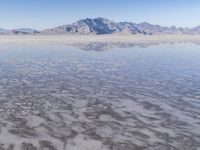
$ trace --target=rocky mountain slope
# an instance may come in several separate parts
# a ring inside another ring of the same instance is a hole
[[[87,34],[97,35],[102,34],[142,34],[146,35],[157,34],[200,34],[200,26],[197,27],[192,29],[186,28],[176,28],[175,26],[169,27],[165,27],[158,25],[153,25],[149,23],[145,22],[138,24],[130,22],[115,22],[105,18],[99,17],[100,18],[91,19],[87,18],[82,20],[80,20],[72,24],[66,25],[65,25],[42,31],[42,33],[49,34],[80,34],[78,35]]]

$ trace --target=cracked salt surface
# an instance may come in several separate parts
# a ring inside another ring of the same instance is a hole
[[[0,150],[109,150],[198,150],[200,146],[200,57],[199,46],[191,43],[183,44],[164,44],[141,47],[137,46],[122,48],[124,45],[119,48],[115,46],[109,50],[97,51],[86,51],[63,45],[47,46],[43,45],[25,46],[0,46],[0,146]],[[83,50],[85,45],[80,45]],[[92,48],[95,46],[93,42]]]

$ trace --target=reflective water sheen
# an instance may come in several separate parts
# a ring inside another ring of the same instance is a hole
[[[101,51],[87,51],[76,48],[63,45],[47,46],[0,46],[0,150],[42,150],[46,149],[51,150],[200,150],[200,46],[193,44],[161,44],[144,47],[137,46],[122,48],[115,47]]]

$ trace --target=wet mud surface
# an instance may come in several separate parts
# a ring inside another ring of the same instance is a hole
[[[152,46],[145,48],[138,47],[130,48],[117,48],[101,52],[80,50],[72,47],[62,46],[56,46],[52,47],[44,46],[21,46],[15,47],[9,46],[0,47],[0,150],[200,150],[200,144],[200,47],[192,44],[178,44],[176,45],[164,44],[162,45]]]

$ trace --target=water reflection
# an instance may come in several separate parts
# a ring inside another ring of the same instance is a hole
[[[101,52],[113,49],[120,48],[129,48],[134,47],[147,48],[147,47],[159,45],[166,44],[174,45],[178,43],[181,44],[194,43],[192,44],[200,45],[200,43],[196,42],[149,42],[151,43],[147,42],[131,43],[121,43],[123,42],[115,43],[99,42],[94,42],[90,43],[78,43],[72,44],[72,46],[82,50],[92,51],[96,51]]]

